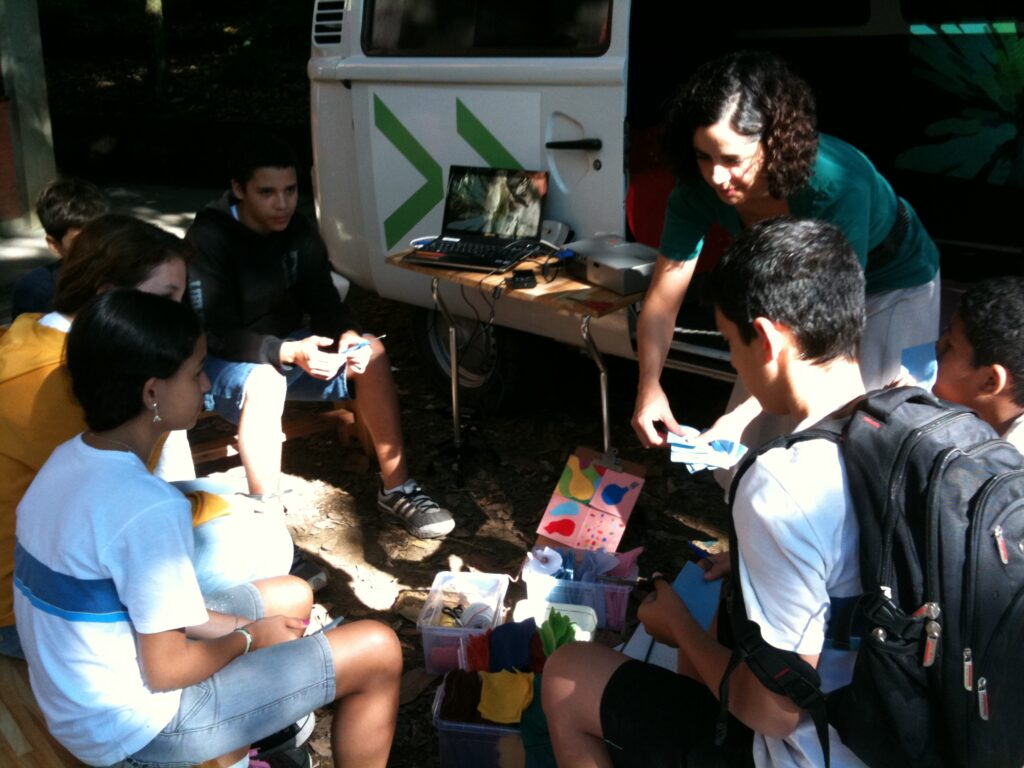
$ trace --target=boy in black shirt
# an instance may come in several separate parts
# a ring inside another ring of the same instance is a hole
[[[239,144],[231,170],[231,190],[199,212],[186,237],[196,252],[189,269],[189,295],[206,328],[209,347],[206,370],[211,382],[212,408],[238,425],[239,447],[251,494],[275,494],[281,464],[281,416],[285,400],[340,400],[352,398],[352,384],[358,381],[359,414],[373,440],[381,471],[378,509],[420,538],[440,538],[455,528],[451,514],[431,499],[409,475],[404,452],[397,395],[386,352],[380,341],[366,336],[333,287],[326,248],[314,224],[296,210],[297,194],[296,160],[289,147],[274,136],[254,135]]]

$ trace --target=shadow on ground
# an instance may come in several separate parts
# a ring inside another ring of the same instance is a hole
[[[429,712],[438,678],[426,675],[415,619],[437,571],[464,568],[516,575],[568,454],[578,445],[600,448],[601,432],[597,374],[592,362],[574,349],[539,342],[530,386],[506,412],[468,420],[465,425],[468,447],[461,477],[453,470],[450,453],[451,423],[447,395],[432,388],[408,336],[409,308],[354,290],[350,300],[366,328],[386,334],[400,395],[409,462],[414,476],[454,513],[459,527],[443,541],[419,541],[379,519],[376,510],[377,477],[375,464],[354,445],[343,446],[332,431],[287,441],[284,452],[289,520],[297,546],[328,568],[329,582],[317,598],[333,612],[351,619],[374,618],[393,626],[402,641],[405,659],[402,706],[391,766],[438,766],[438,743]],[[643,545],[642,572],[678,570],[686,559],[685,540],[722,540],[725,509],[719,487],[668,462],[667,452],[643,451],[628,424],[635,392],[635,363],[609,360],[612,441],[623,458],[645,465],[648,477],[619,550]],[[680,420],[699,427],[707,426],[725,405],[728,386],[684,375],[667,374],[666,381]],[[324,716],[310,747],[323,759],[329,752]],[[201,472],[225,471],[240,478],[240,468],[229,463],[201,466]],[[509,604],[525,594],[515,582],[509,589]],[[620,633],[605,632],[599,640],[616,643]]]

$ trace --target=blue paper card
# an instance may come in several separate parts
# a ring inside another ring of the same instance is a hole
[[[672,587],[687,606],[692,616],[705,630],[709,629],[718,605],[721,586],[721,579],[706,581],[703,576],[704,572],[699,566],[691,562],[687,562],[674,581]]]
[[[705,581],[700,566],[688,561],[673,583],[673,589],[682,599],[694,617],[707,631],[710,627],[718,604],[722,580]],[[621,650],[629,656],[675,671],[677,666],[677,653],[675,649],[654,640],[641,624],[637,626],[633,635]]]

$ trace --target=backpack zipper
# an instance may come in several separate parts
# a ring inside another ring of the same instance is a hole
[[[931,667],[934,663],[936,654],[941,636],[941,626],[936,620],[929,620],[925,625],[925,641],[924,650],[922,658],[922,666],[926,667]]]
[[[978,680],[977,690],[978,700],[978,710],[980,718],[984,721],[989,720],[989,704],[987,686],[987,681],[985,677],[980,677]]]
[[[992,530],[992,534],[995,541],[1002,564],[1007,566],[1009,563],[1009,557],[1006,542],[1003,534],[1004,532],[1002,526],[997,524]]]
[[[1007,514],[1018,508],[1018,504],[1012,504],[1008,510],[1002,510],[994,527],[988,532],[980,530],[980,526],[972,525],[968,530],[968,563],[970,567],[966,569],[962,595],[963,637],[972,642],[965,642],[965,648],[973,648],[974,593],[977,577],[976,570],[985,533],[989,533],[998,550],[1001,562],[1005,565],[1009,564],[1008,551],[1001,523]],[[973,509],[981,509],[990,497],[1003,483],[1019,478],[1024,473],[1021,469],[995,476],[983,485],[975,499]]]
[[[986,531],[982,531],[979,526],[973,526],[968,530],[970,567],[964,579],[962,612],[965,620],[963,634],[966,640],[963,658],[964,687],[968,692],[974,674],[973,643],[973,623],[976,570]],[[989,532],[998,550],[1000,559],[1005,566],[1009,564],[1008,551],[1001,522],[1009,515],[1020,511],[1020,503],[1011,503],[1008,507],[1001,510],[996,523]],[[995,476],[983,485],[974,502],[972,512],[982,507],[993,493],[1005,483],[1019,478],[1024,474],[1024,470],[1015,470]],[[980,719],[987,721],[990,715],[989,696],[986,676],[979,676],[976,682],[978,711]],[[992,636],[1003,630],[1008,614],[1012,614],[1021,599],[1019,595],[1007,607],[993,631]],[[988,648],[984,648],[978,660],[980,671],[984,671]]]

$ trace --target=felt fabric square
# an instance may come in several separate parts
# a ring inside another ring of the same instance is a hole
[[[526,755],[525,760],[526,768],[557,768],[552,748],[546,719],[541,704],[541,693],[542,675],[536,674],[534,680],[534,694],[533,701],[523,713],[521,721],[521,738]]]
[[[482,688],[482,680],[479,673],[455,669],[447,673],[444,680],[444,697],[441,704],[440,713],[440,718],[447,721],[477,723],[482,721],[478,710]]]
[[[486,633],[470,636],[466,644],[466,652],[467,666],[470,671],[489,671],[490,667],[490,637],[492,630],[488,630]]]
[[[548,618],[541,626],[538,631],[544,653],[549,656],[559,647],[575,639],[575,630],[569,618],[553,609]]]
[[[478,711],[485,720],[500,724],[519,724],[523,712],[533,700],[534,673],[502,671],[491,673],[478,673],[482,682]]]
[[[498,626],[490,633],[489,670],[495,672],[506,670],[518,670],[525,671],[530,669],[530,639],[537,631],[537,625],[532,617],[525,621],[519,622],[511,622]]]

